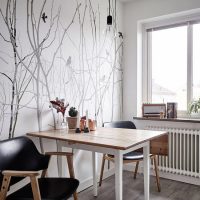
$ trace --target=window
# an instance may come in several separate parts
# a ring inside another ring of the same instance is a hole
[[[178,102],[178,110],[186,113],[189,102],[195,99],[200,98],[200,25],[199,21],[195,21],[183,22],[175,24],[170,24],[163,26],[158,26],[146,29],[146,47],[147,51],[146,57],[147,61],[146,68],[147,77],[146,84],[147,82],[146,91],[146,101],[154,103]]]
[[[187,104],[187,60],[187,29],[186,25],[181,27],[178,27],[161,30],[155,31],[152,32],[152,59],[151,57],[152,62],[151,67],[152,65],[152,102],[179,102],[179,108],[186,108]],[[180,76],[176,75],[180,74]]]
[[[193,26],[193,89],[193,98],[196,99],[200,98],[200,24],[196,24],[194,25]]]

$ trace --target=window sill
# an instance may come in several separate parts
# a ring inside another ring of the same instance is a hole
[[[190,118],[163,118],[165,119],[156,118],[148,117],[150,118],[144,117],[133,117],[133,119],[138,120],[144,120],[157,121],[161,121],[176,122],[180,122],[195,123],[200,123],[200,118],[196,119]]]

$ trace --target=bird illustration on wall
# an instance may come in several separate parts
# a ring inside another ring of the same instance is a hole
[[[44,23],[46,23],[46,19],[48,18],[46,14],[44,13],[46,12],[43,13],[41,18],[42,18]]]
[[[120,39],[120,36],[123,40],[123,36],[122,32],[118,32],[119,36]]]

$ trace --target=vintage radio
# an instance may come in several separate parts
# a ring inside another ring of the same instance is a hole
[[[142,108],[142,116],[145,117],[150,118],[148,117],[155,118],[153,117],[158,118],[165,118],[166,116],[166,104],[157,104],[143,103]]]

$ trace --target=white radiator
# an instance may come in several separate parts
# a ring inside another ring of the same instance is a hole
[[[169,155],[167,156],[158,156],[158,160],[159,170],[164,172],[168,172],[176,174],[184,175],[192,177],[199,178],[200,176],[200,130],[184,129],[174,128],[170,128],[155,126],[146,126],[146,129],[153,130],[158,130],[167,131],[169,134]]]

